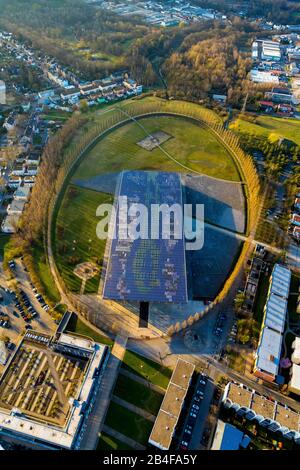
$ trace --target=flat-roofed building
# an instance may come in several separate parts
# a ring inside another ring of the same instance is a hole
[[[154,446],[162,450],[168,450],[171,444],[174,433],[182,408],[191,380],[195,367],[193,364],[182,359],[178,359],[177,363],[169,383],[167,390],[156,419],[148,442]]]
[[[253,68],[250,72],[250,78],[253,82],[258,83],[262,83],[279,84],[279,77],[272,72],[266,71],[261,71],[254,69]]]
[[[298,214],[294,213],[293,215],[292,213],[292,217],[291,222],[293,225],[300,226],[300,216]]]
[[[289,391],[290,391],[298,395],[300,395],[300,365],[296,364],[293,364],[290,372],[291,378],[290,377],[289,387]]]
[[[264,325],[280,333],[283,333],[285,325],[286,316],[287,310],[287,299],[276,295],[273,293],[271,293],[268,298],[265,307],[265,312]]]
[[[27,448],[42,449],[79,449],[86,425],[86,420],[89,415],[98,392],[107,361],[109,352],[107,346],[94,342],[90,339],[66,334],[52,336],[31,330],[26,332],[4,370],[0,380],[0,440],[21,444]],[[32,380],[34,386],[28,387],[28,375]]]
[[[232,425],[228,423],[218,420],[217,426],[211,450],[222,450],[220,451],[245,449],[249,444],[251,440],[249,436],[248,436],[238,429]]]
[[[271,294],[275,294],[279,296],[287,299],[289,295],[290,286],[291,278],[291,271],[287,268],[279,264],[275,264],[272,272],[269,292]]]
[[[256,358],[254,368],[254,374],[258,377],[264,380],[271,382],[275,382],[279,369],[281,353],[282,343],[282,334],[278,333],[278,332],[271,329],[266,326],[262,330],[261,334],[258,348],[256,354]]]
[[[224,393],[222,399],[223,404],[226,409],[231,409],[236,413],[251,421],[255,421],[271,431],[280,431],[283,436],[290,434],[291,432],[295,432],[294,438],[296,441],[299,437],[300,414],[288,407],[259,393],[253,389],[249,389],[243,384],[238,384],[234,382],[229,382],[225,387]]]

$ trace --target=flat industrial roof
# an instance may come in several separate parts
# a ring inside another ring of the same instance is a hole
[[[276,376],[278,373],[281,352],[282,340],[282,335],[276,331],[273,330],[267,327],[265,327],[262,332],[257,353],[256,367],[262,371],[270,374]]]
[[[148,208],[148,231],[149,239],[139,238],[135,239],[128,236],[124,240],[120,235],[120,229],[124,228],[124,224],[134,220],[134,216],[130,219],[126,213],[125,220],[120,211],[119,199],[115,201],[117,215],[114,226],[114,237],[111,242],[103,290],[103,298],[115,300],[172,302],[188,302],[187,289],[185,255],[185,242],[181,220],[174,218],[174,226],[180,230],[180,239],[164,239],[165,231],[163,224],[159,223],[158,238],[150,237],[151,224],[150,215],[154,205],[160,205],[164,204],[170,207],[175,204],[182,207],[182,192],[180,174],[169,172],[141,171],[125,171],[121,175],[117,197],[127,197],[128,208],[134,204],[142,204]]]
[[[272,272],[271,278],[270,289],[270,294],[272,293],[285,298],[288,298],[289,294],[291,278],[291,271],[288,269],[276,263]]]
[[[182,407],[195,367],[193,364],[182,359],[178,359],[177,364],[174,370],[168,386],[167,390],[156,419],[148,442],[153,445],[163,450],[169,450],[176,425],[180,415]]]
[[[265,319],[264,324],[268,327],[280,333],[283,333],[285,325],[286,316],[287,310],[287,299],[283,298],[271,293],[268,298],[266,303],[265,310]]]

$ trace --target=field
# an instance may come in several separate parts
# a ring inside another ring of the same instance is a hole
[[[111,436],[103,432],[102,432],[100,438],[98,442],[97,450],[103,451],[114,450],[131,450],[131,447],[120,441],[114,437]]]
[[[98,445],[98,449],[102,450],[119,449],[126,449],[125,445],[134,444],[131,442],[127,442],[127,437],[143,446],[147,446],[148,438],[152,429],[155,418],[160,408],[164,395],[164,391],[167,387],[172,371],[151,360],[141,356],[136,353],[127,350],[124,356],[122,367],[117,380],[113,393],[112,399],[105,422],[105,432],[101,434]],[[114,436],[115,431],[119,434]],[[121,398],[122,402],[118,403]]]
[[[208,130],[182,118],[174,117],[163,117],[151,117],[139,120],[142,127],[133,122],[125,125],[111,133],[97,144],[84,159],[73,177],[73,181],[80,179],[88,179],[103,173],[134,169],[139,170],[154,170],[177,171],[182,172],[192,170],[197,174],[202,173],[207,175],[232,181],[239,181],[239,176],[234,161],[227,151]],[[145,129],[150,134],[159,131],[169,134],[173,137],[162,145],[163,150],[168,153],[170,157],[159,148],[149,151],[142,148],[137,144],[147,136]]]
[[[226,186],[239,181],[239,175],[233,159],[229,153],[210,131],[184,118],[169,116],[143,118],[137,122],[130,122],[107,134],[86,155],[73,174],[58,211],[54,237],[54,247],[58,268],[69,291],[80,292],[82,282],[74,273],[74,269],[78,264],[89,261],[95,263],[100,269],[99,273],[85,284],[84,293],[93,293],[97,291],[101,274],[105,242],[96,238],[96,226],[99,221],[96,216],[96,209],[102,203],[112,203],[117,174],[123,170],[159,170],[185,172],[195,175],[206,175],[217,178],[207,181],[216,187],[225,183],[219,180],[224,178]],[[138,145],[149,134],[163,132],[171,136],[158,147],[148,150]],[[222,205],[221,212],[230,209],[230,204],[221,197],[218,205]],[[216,199],[214,213],[219,214],[216,207]],[[103,119],[103,115],[99,115],[99,119]]]
[[[121,374],[120,374],[117,381],[114,391],[114,395],[140,408],[145,410],[155,416],[157,414],[161,404],[163,397],[161,393],[154,391],[147,387]]]
[[[57,218],[55,251],[56,251],[57,264],[67,286],[70,290],[79,291],[81,284],[81,279],[74,274],[73,270],[77,264],[86,261],[92,261],[96,264],[101,266],[103,253],[105,248],[105,241],[98,239],[96,235],[96,227],[99,220],[96,217],[96,209],[101,203],[108,202],[112,202],[112,196],[106,194],[80,188],[70,186],[64,199]],[[86,285],[86,292],[92,291],[96,291],[99,284],[100,273],[94,278],[88,281]]]
[[[124,357],[122,367],[123,367],[130,372],[135,374],[148,381],[165,389],[167,388],[172,372],[170,369],[150,360],[143,357],[137,354],[127,350]]]
[[[114,429],[116,429],[122,434],[132,439],[141,444],[146,444],[149,436],[151,432],[153,426],[152,422],[133,412],[123,407],[116,403],[111,402],[108,411],[105,423],[108,426]]]
[[[248,134],[259,137],[263,137],[276,140],[281,137],[294,142],[298,145],[300,145],[300,121],[293,119],[285,119],[267,116],[259,116],[254,119],[253,122],[239,118],[230,125],[231,129],[239,133]]]

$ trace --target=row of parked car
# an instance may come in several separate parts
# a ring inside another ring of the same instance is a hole
[[[22,305],[18,298],[17,297],[16,302],[15,304],[17,309],[19,310],[20,314],[25,322],[28,323],[34,318],[38,316],[38,314],[32,305],[27,294],[22,290],[20,290],[20,297],[22,301]],[[24,328],[28,329],[31,327],[27,324]],[[27,311],[25,312],[23,305],[24,305]],[[16,313],[15,311],[14,314]]]
[[[228,342],[229,343],[236,343],[237,327],[237,321],[234,322],[229,335]]]
[[[191,401],[188,418],[185,425],[182,436],[180,447],[181,450],[187,450],[189,446],[198,415],[200,411],[201,402],[204,398],[205,394],[205,390],[207,383],[208,378],[207,378],[206,374],[202,373],[199,378],[197,386]]]
[[[214,335],[217,336],[221,336],[221,335],[223,331],[224,324],[227,318],[226,314],[220,312],[217,317],[216,322],[214,328]]]

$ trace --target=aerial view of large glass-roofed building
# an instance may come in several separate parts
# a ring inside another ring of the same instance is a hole
[[[145,302],[188,302],[186,273],[185,246],[184,237],[164,239],[164,227],[160,219],[158,236],[155,240],[150,237],[151,231],[151,208],[153,204],[167,204],[170,208],[174,203],[182,207],[182,191],[180,174],[169,172],[141,171],[124,171],[120,176],[116,201],[120,201],[119,196],[127,196],[127,203],[129,208],[132,204],[142,204],[148,208],[149,239],[120,239],[119,230],[122,221],[118,216],[118,209],[114,225],[114,238],[110,241],[103,290],[103,299]],[[171,235],[174,229],[175,218],[171,215]],[[182,224],[180,224],[181,236],[183,229]]]

